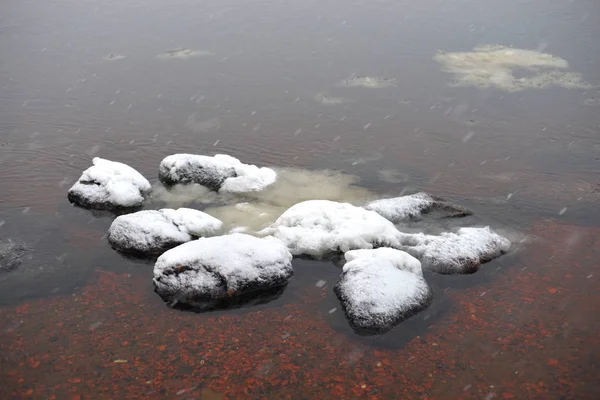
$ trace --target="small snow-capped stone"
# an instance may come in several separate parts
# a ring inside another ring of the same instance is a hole
[[[209,156],[189,154],[174,154],[163,159],[159,167],[159,179],[164,183],[169,185],[178,184],[196,183],[207,187],[215,191],[231,193],[243,193],[259,191],[264,189],[276,181],[277,173],[272,169],[242,163],[237,159],[228,155],[220,154]]]
[[[165,300],[194,305],[205,302],[209,308],[220,302],[233,297],[240,297],[250,293],[266,291],[283,286],[287,283],[293,274],[292,263],[292,256],[281,241],[272,237],[259,238],[240,233],[199,239],[181,245],[166,252],[159,257],[154,267],[154,283],[157,291]]]
[[[96,157],[93,160],[93,166],[84,171],[78,181],[69,189],[68,197],[71,202],[82,207],[96,209],[107,209],[137,207],[142,205],[145,197],[151,190],[151,184],[140,173],[133,168],[125,164]]]
[[[461,217],[471,215],[472,212],[460,206],[450,203],[443,199],[432,196],[427,193],[421,192],[415,194],[393,198],[389,198],[372,201],[364,206],[364,208],[376,212],[385,218],[395,223],[418,218],[425,214],[436,210],[443,217]]]
[[[462,227],[456,233],[444,232],[438,236],[422,234],[405,234],[402,240],[403,244],[402,249],[420,260],[425,268],[429,268],[435,272],[443,274],[463,274],[476,272],[481,264],[489,261],[507,252],[511,244],[509,240],[493,231],[488,227],[481,228],[471,227]]]
[[[344,266],[339,282],[335,285],[334,290],[340,301],[352,327],[359,333],[381,333],[389,330],[402,321],[427,307],[430,303],[432,296],[431,290],[423,277],[420,262],[406,252],[389,248],[380,248],[371,250],[355,250],[344,253],[347,262]]]
[[[113,247],[123,252],[147,254],[159,254],[169,249],[198,237],[215,235],[221,228],[222,222],[215,218],[198,210],[183,208],[176,209],[146,210],[117,217],[110,226],[108,233],[108,239]]]
[[[346,203],[341,203],[325,200],[310,200],[296,204],[287,210],[270,226],[259,233],[272,235],[283,241],[294,255],[309,255],[317,258],[332,253],[345,252],[356,249],[369,249],[377,247],[396,247],[400,245],[399,239],[400,233],[391,222],[374,212]]]

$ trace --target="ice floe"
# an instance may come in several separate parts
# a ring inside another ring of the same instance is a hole
[[[240,233],[199,239],[181,245],[166,252],[159,257],[154,267],[154,282],[156,290],[163,298],[171,303],[182,303],[205,309],[218,308],[220,304],[226,303],[232,298],[245,296],[255,292],[268,291],[279,288],[287,283],[293,274],[292,263],[292,256],[283,243],[272,237],[259,238]]]
[[[535,51],[496,45],[477,46],[471,52],[440,52],[434,56],[434,60],[441,64],[444,71],[453,75],[455,79],[455,84],[461,86],[494,87],[501,90],[510,91],[518,91],[530,88],[544,88],[550,86],[558,86],[568,88],[589,88],[589,84],[585,82],[580,74],[566,71],[569,66],[567,61],[559,57],[549,54]],[[516,76],[520,71],[527,71],[527,76]]]
[[[443,217],[461,217],[471,215],[472,212],[460,206],[450,203],[445,200],[423,192],[413,194],[399,197],[382,199],[373,201],[365,205],[364,208],[376,212],[385,218],[395,223],[408,220],[420,218],[422,215],[435,211]]]
[[[244,193],[262,190],[274,183],[277,178],[277,173],[272,169],[264,167],[258,167],[254,165],[244,164],[237,159],[228,155],[220,154],[209,156],[189,154],[174,154],[163,159],[159,167],[159,179],[164,183],[170,185],[177,184],[196,183],[207,187],[215,191],[230,193]]]
[[[217,233],[222,227],[222,222],[215,218],[201,211],[187,208],[176,209],[146,210],[117,217],[110,226],[108,233],[108,240],[114,248],[127,253],[137,253],[145,255],[159,254],[178,245],[192,240],[197,237],[211,236]]]
[[[415,314],[428,306],[432,297],[431,289],[423,277],[420,261],[405,252],[389,248],[381,248],[370,250],[355,250],[344,253],[347,262],[344,266],[339,282],[335,285],[334,290],[340,300],[352,327],[360,333],[381,333],[387,331],[403,320]]]
[[[140,173],[133,168],[125,164],[96,157],[93,160],[93,166],[84,171],[78,181],[68,190],[68,199],[73,203],[82,207],[96,209],[108,209],[137,207],[142,205],[146,195],[151,191],[151,184]]]
[[[345,252],[356,249],[370,249],[376,247],[398,247],[400,234],[392,223],[375,212],[346,203],[342,203],[325,200],[310,200],[294,205],[286,211],[270,226],[259,233],[272,235],[283,241],[294,255],[307,255],[318,258],[331,253]]]

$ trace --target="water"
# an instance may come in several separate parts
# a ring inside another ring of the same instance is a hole
[[[594,1],[517,1],[509,7],[502,0],[325,2],[307,1],[74,1],[6,0],[0,8],[0,237],[25,242],[32,250],[26,273],[0,276],[0,303],[7,313],[26,304],[85,295],[103,273],[127,274],[143,283],[137,289],[145,302],[175,320],[183,312],[168,309],[152,291],[149,263],[126,259],[111,250],[103,237],[114,216],[71,207],[65,193],[95,155],[127,163],[149,178],[157,190],[148,208],[189,205],[205,208],[231,226],[262,227],[297,200],[317,197],[359,203],[366,199],[424,190],[453,199],[475,211],[475,222],[489,224],[519,242],[525,237],[543,242],[532,227],[543,222],[575,227],[574,243],[588,237],[578,229],[594,229],[599,225],[600,105],[600,11]],[[338,266],[307,260],[295,260],[296,276],[280,297],[270,303],[252,308],[213,314],[224,319],[298,306],[326,323],[318,335],[325,338],[340,334],[347,340],[374,349],[399,351],[453,318],[455,298],[470,290],[497,285],[497,275],[520,276],[532,245],[522,244],[511,254],[468,277],[428,276],[436,296],[431,308],[381,337],[365,338],[352,333],[331,290],[339,275]],[[157,182],[158,163],[167,155],[179,152],[203,154],[227,153],[247,162],[277,167],[285,179],[257,198],[225,200],[209,196],[200,189],[166,193]],[[322,300],[315,308],[303,298],[322,295],[315,283],[326,280]],[[591,271],[567,287],[579,287],[595,280]],[[274,389],[262,389],[255,397],[282,395]],[[183,389],[167,384],[161,389],[173,394]],[[29,390],[10,380],[10,390]],[[583,331],[593,327],[590,322],[577,322]],[[460,389],[472,383],[462,376]],[[564,302],[574,302],[577,294],[570,294]],[[212,387],[233,395],[215,382]],[[52,393],[43,387],[36,395]],[[581,254],[576,265],[586,265]],[[297,388],[289,393],[311,393]],[[247,200],[250,206],[233,206]],[[481,399],[489,394],[480,387]]]

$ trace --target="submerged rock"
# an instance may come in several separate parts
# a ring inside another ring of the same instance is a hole
[[[442,218],[462,217],[472,215],[471,211],[458,205],[452,204],[441,198],[432,196],[423,192],[415,194],[393,198],[382,199],[373,201],[364,206],[365,209],[376,212],[385,218],[395,223],[403,221],[418,219],[424,214],[430,213],[436,211]]]
[[[110,226],[108,233],[108,239],[112,246],[121,251],[129,253],[138,253],[147,255],[158,254],[195,238],[205,236],[212,236],[220,230],[223,222],[201,211],[187,208],[176,209],[146,210],[117,217]]]
[[[96,209],[111,209],[137,207],[142,205],[146,196],[151,190],[151,184],[140,173],[133,168],[125,164],[96,157],[93,160],[93,166],[84,171],[78,181],[68,190],[68,198],[70,202],[85,208]]]
[[[239,233],[235,233],[218,237],[202,238],[176,247],[166,252],[158,258],[154,268],[154,282],[157,293],[172,304],[188,304],[196,308],[201,303],[204,309],[217,308],[234,297],[239,297],[242,301],[246,297],[263,292],[270,293],[277,288],[286,285],[293,273],[292,264],[292,256],[282,242],[272,237],[259,238]]]
[[[443,274],[466,274],[476,272],[482,264],[500,256],[508,251],[511,244],[509,240],[502,236],[495,233],[488,227],[481,228],[469,227],[462,227],[456,233],[445,232],[437,236],[421,234],[404,234],[402,249],[420,260],[425,268],[429,268],[435,272]]]
[[[283,241],[294,255],[309,255],[317,258],[332,253],[345,252],[356,249],[369,249],[379,247],[399,247],[400,233],[391,222],[372,211],[346,203],[323,200],[310,200],[296,204],[283,213],[272,225],[259,233],[272,235]]]
[[[427,307],[431,303],[432,293],[422,274],[421,265],[419,261],[407,253],[389,248],[380,248],[372,250],[354,250],[345,253],[346,263],[339,281],[334,287],[334,291],[340,300],[351,325],[358,333],[382,333],[389,330],[399,323]]]
[[[0,272],[7,272],[12,271],[18,268],[23,262],[23,258],[27,256],[28,248],[25,244],[11,240],[0,239]]]
[[[264,167],[260,168],[254,165],[244,164],[237,159],[228,155],[220,154],[210,156],[187,154],[174,154],[163,159],[159,168],[159,180],[168,185],[194,183],[202,185],[216,191],[232,193],[242,193],[259,191],[264,189],[276,181],[277,175],[274,170]]]

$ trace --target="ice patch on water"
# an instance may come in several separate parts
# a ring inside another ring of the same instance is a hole
[[[396,86],[397,82],[398,81],[394,78],[379,77],[377,76],[373,77],[369,76],[352,76],[340,82],[337,86],[350,87],[359,87],[377,89],[382,88],[386,88]]]
[[[314,96],[314,100],[318,103],[325,105],[338,105],[342,104],[347,103],[350,101],[342,97],[331,97],[327,95],[324,93],[319,93]]]
[[[469,52],[440,52],[434,56],[434,60],[441,64],[444,71],[453,75],[456,79],[455,84],[459,86],[475,86],[484,88],[491,87],[511,92],[532,88],[543,88],[551,86],[558,86],[568,88],[587,88],[591,86],[584,81],[581,75],[577,73],[565,71],[569,66],[567,61],[559,57],[546,53],[497,45],[486,45],[475,48]],[[518,77],[523,70],[527,74]]]
[[[157,55],[157,58],[164,60],[175,59],[187,59],[197,57],[211,56],[213,53],[209,51],[203,50],[196,50],[184,48],[177,48],[168,51],[164,53]]]

